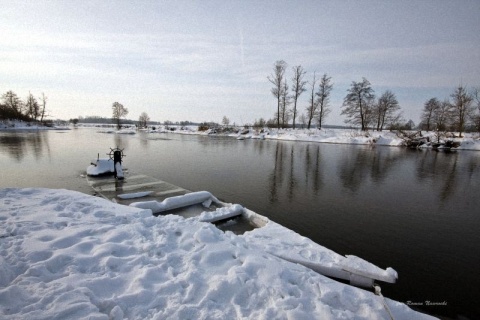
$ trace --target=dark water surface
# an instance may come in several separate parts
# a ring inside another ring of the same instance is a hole
[[[240,141],[225,137],[189,136],[174,134],[150,134],[122,135],[97,133],[95,129],[75,129],[70,131],[0,132],[0,187],[36,187],[65,188],[93,194],[82,175],[89,163],[99,152],[102,158],[111,146],[125,148],[125,166],[131,174],[144,173],[194,191],[207,190],[226,202],[239,203],[339,253],[357,255],[383,268],[391,266],[399,272],[399,282],[393,285],[382,284],[382,291],[385,296],[404,302],[427,313],[455,318],[460,315],[480,319],[480,308],[477,300],[480,294],[480,152],[468,151],[449,153],[430,151],[412,151],[401,148],[251,140]]]

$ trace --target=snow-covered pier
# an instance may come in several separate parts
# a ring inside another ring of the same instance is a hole
[[[237,204],[230,204],[220,201],[207,191],[193,192],[160,180],[143,175],[135,175],[124,180],[89,178],[89,183],[99,195],[118,203],[135,207],[141,209],[148,209],[154,214],[161,214],[174,213],[186,218],[194,218],[204,222],[216,222],[241,216],[248,222],[249,226],[245,231],[249,230],[245,236],[248,242],[262,250],[281,259],[302,265],[321,274],[334,278],[345,280],[354,285],[368,288],[372,288],[376,280],[395,284],[398,276],[393,268],[382,269],[356,256],[342,256],[268,219]],[[288,240],[286,246],[281,244],[286,241],[286,236]]]
[[[101,198],[66,190],[0,188],[0,287],[0,317],[5,319],[24,318],[93,318],[97,319],[150,318],[229,318],[366,319],[430,319],[430,316],[416,312],[403,303],[329,279],[300,264],[287,261],[278,257],[295,251],[302,259],[335,262],[339,255],[271,221],[264,226],[241,235],[222,231],[210,223],[201,222],[199,217],[186,218],[173,214],[154,217],[150,210],[116,204]],[[246,215],[255,214],[247,209],[243,209]]]
[[[144,175],[140,174],[138,175],[133,175],[122,181],[115,180],[110,177],[104,178],[99,178],[89,177],[88,182],[93,189],[100,195],[106,199],[115,201],[121,204],[128,205],[136,200],[141,196],[142,200],[155,200],[162,201],[167,198],[173,196],[184,195],[191,192],[191,191],[185,189],[171,184],[167,182]]]

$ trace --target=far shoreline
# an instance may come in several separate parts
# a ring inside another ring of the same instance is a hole
[[[172,133],[176,134],[210,136],[220,136],[236,138],[240,140],[268,140],[308,142],[334,144],[359,145],[401,147],[413,149],[443,151],[443,147],[435,150],[433,141],[438,140],[436,133],[432,131],[413,130],[407,131],[412,133],[419,132],[422,139],[430,141],[413,148],[407,147],[405,139],[400,138],[395,131],[362,131],[357,128],[341,128],[331,127],[319,129],[289,128],[284,129],[268,128],[248,128],[240,127],[216,128],[200,131],[196,125],[183,126],[179,125],[155,125],[140,129],[133,125],[126,124],[121,130],[100,130],[101,133],[118,134],[126,133],[131,134],[141,131],[150,134]],[[55,130],[72,130],[72,125],[55,125],[51,127],[19,121],[0,121],[0,132]],[[463,150],[480,151],[480,133],[463,133],[462,139],[454,133],[448,133],[439,140],[444,142],[448,140],[459,144],[459,146],[447,150],[456,151]],[[73,126],[73,128],[91,128],[89,129],[115,128],[115,124],[82,123]]]

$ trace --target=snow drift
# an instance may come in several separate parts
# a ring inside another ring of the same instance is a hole
[[[285,261],[258,249],[243,237],[229,232],[224,233],[211,224],[174,215],[154,217],[149,210],[123,206],[102,199],[71,191],[44,189],[0,189],[0,302],[0,317],[4,319],[32,318],[39,319],[87,318],[92,319],[237,319],[241,318],[260,319],[380,319],[389,318],[384,302],[397,319],[429,319],[430,317],[412,310],[404,304],[377,296],[370,292],[333,281],[302,266]]]

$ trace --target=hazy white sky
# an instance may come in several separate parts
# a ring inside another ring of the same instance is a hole
[[[130,110],[128,118],[135,119],[145,110],[153,120],[221,121],[224,114],[238,124],[250,123],[259,118],[272,119],[277,104],[270,91],[271,85],[266,78],[272,73],[274,61],[284,59],[288,64],[288,79],[292,76],[291,66],[302,65],[307,71],[306,80],[311,80],[314,71],[330,75],[334,84],[331,102],[332,113],[326,120],[326,124],[344,124],[340,115],[342,102],[350,83],[367,77],[378,96],[389,88],[396,94],[406,118],[418,123],[420,113],[425,101],[432,97],[447,98],[457,85],[480,86],[480,1],[426,1],[143,1],[22,1],[0,0],[0,94],[12,89],[24,100],[29,91],[39,97],[43,91],[49,98],[47,107],[53,117],[67,119],[80,116],[95,115],[111,117],[111,104],[117,100]],[[305,92],[299,101],[302,113],[309,102]]]

